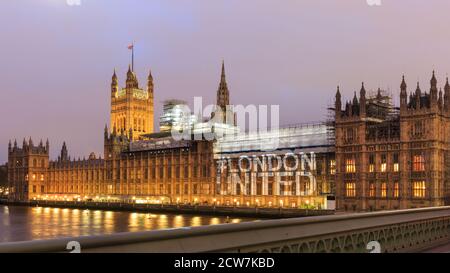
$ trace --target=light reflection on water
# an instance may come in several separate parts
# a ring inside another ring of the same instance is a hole
[[[174,214],[134,212],[106,211],[97,210],[37,207],[6,206],[0,205],[0,242],[8,242],[78,236],[106,234],[121,232],[130,232],[143,231],[191,226],[211,225],[222,224],[227,222],[227,217],[215,216],[177,215]],[[229,218],[228,222],[234,223],[238,223],[242,221],[251,221],[255,219]]]

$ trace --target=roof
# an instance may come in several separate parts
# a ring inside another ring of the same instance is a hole
[[[214,146],[214,152],[219,154],[230,153],[239,153],[277,151],[287,150],[294,151],[302,151],[306,152],[310,151],[325,152],[334,150],[334,141],[330,137],[330,131],[328,126],[324,124],[312,124],[310,125],[298,125],[262,132],[243,133],[236,135],[229,135],[217,141]]]

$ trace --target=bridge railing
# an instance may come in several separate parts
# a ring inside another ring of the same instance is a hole
[[[226,224],[161,230],[141,232],[131,232],[97,236],[84,236],[80,237],[7,243],[0,244],[0,252],[65,252],[69,243],[81,246],[81,252],[156,252],[160,253],[173,252],[369,252],[366,245],[371,241],[381,246],[381,252],[405,252],[418,251],[445,243],[450,242],[450,207],[437,207],[405,210],[323,216],[247,222],[235,224]]]

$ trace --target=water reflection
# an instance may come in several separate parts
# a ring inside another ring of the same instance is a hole
[[[0,205],[0,242],[32,240],[53,238],[116,233],[119,232],[130,232],[194,226],[223,224],[227,222],[236,223],[243,221],[252,221],[253,219],[230,218],[224,217],[210,216],[183,215],[128,212],[121,212],[81,209],[68,209],[35,207],[6,206]]]

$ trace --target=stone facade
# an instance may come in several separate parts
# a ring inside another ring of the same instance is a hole
[[[129,68],[126,81],[126,87],[119,90],[118,78],[115,72],[112,77],[111,90],[111,104],[110,127],[112,133],[120,134],[122,130],[126,133],[132,132],[133,140],[139,139],[139,136],[145,134],[153,133],[154,129],[154,97],[153,92],[154,87],[152,75],[150,71],[147,81],[147,88],[146,90],[139,88],[139,86],[136,74]]]
[[[400,87],[400,107],[394,107],[387,96],[380,90],[372,97],[366,95],[364,83],[361,88],[359,98],[355,95],[352,101],[346,103],[344,111],[342,109],[341,95],[338,87],[335,104],[336,161],[337,165],[336,182],[336,194],[337,208],[341,210],[363,211],[393,209],[401,209],[432,206],[450,205],[450,179],[449,175],[450,163],[450,86],[447,79],[443,92],[437,88],[437,81],[433,71],[430,92],[422,92],[418,84],[415,92],[410,94],[408,98],[406,81],[403,77]]]
[[[251,157],[255,155],[264,157],[263,152],[248,150],[242,146],[230,154],[223,149],[215,151],[220,145],[218,141],[194,137],[190,140],[175,141],[168,132],[153,133],[153,79],[150,73],[146,90],[139,89],[136,75],[129,69],[127,76],[126,87],[119,91],[116,73],[112,76],[111,95],[111,116],[110,127],[104,126],[104,159],[92,153],[89,158],[77,159],[71,158],[65,143],[57,160],[49,160],[50,143],[34,145],[31,139],[19,148],[16,142],[9,144],[8,155],[8,178],[11,191],[10,199],[16,201],[43,200],[96,201],[151,203],[210,204],[237,206],[270,206],[326,208],[326,197],[334,193],[334,160],[333,147],[323,137],[326,132],[321,125],[316,128],[289,128],[281,130],[283,144],[275,151],[269,152],[283,161],[288,153],[310,152],[315,149],[321,149],[314,157],[314,166],[306,171],[316,178],[311,180],[303,174],[306,170],[301,168],[289,171],[283,168],[275,171],[264,169],[247,173],[239,172],[242,183],[233,184],[230,191],[225,192],[228,173],[221,173],[218,166],[221,157],[230,158],[236,166],[242,155]],[[230,97],[225,75],[225,68],[222,63],[222,71],[217,96],[217,107],[212,120],[214,125],[223,122],[235,123],[234,114],[229,106]],[[257,134],[256,139],[242,140],[233,139],[229,142],[222,142],[224,147],[230,147],[230,144],[261,143]],[[269,136],[262,136],[266,141]],[[245,178],[252,176],[251,181]]]

